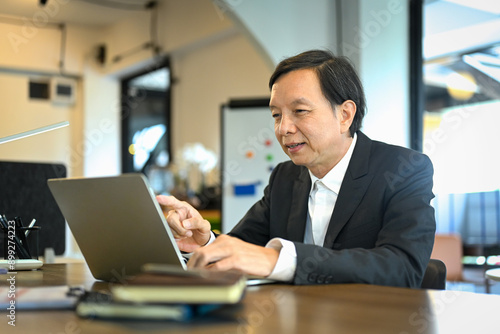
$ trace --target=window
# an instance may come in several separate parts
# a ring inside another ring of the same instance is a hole
[[[122,82],[122,172],[142,172],[152,181],[152,175],[158,171],[166,168],[170,160],[171,151],[170,128],[170,88],[171,80],[169,63],[166,59],[160,67],[126,78]],[[166,186],[163,181],[152,185],[158,193],[164,193]]]
[[[500,155],[497,146],[500,142],[500,23],[499,18],[500,6],[485,1],[435,0],[426,2],[424,13],[425,25],[423,55],[423,78],[425,89],[423,120],[423,152],[431,158],[434,166],[434,185],[437,233],[460,233],[465,245],[478,245],[482,247],[491,247],[500,244]]]

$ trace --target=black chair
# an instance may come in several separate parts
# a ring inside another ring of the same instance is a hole
[[[444,290],[446,286],[446,268],[445,264],[441,260],[435,259],[430,259],[429,263],[426,269],[421,285],[421,289],[429,289]]]

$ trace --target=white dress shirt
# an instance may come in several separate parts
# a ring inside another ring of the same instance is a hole
[[[340,162],[329,171],[322,179],[318,179],[309,171],[312,186],[310,192],[308,206],[308,214],[304,239],[304,243],[313,244],[323,246],[324,241],[331,217],[343,179],[347,170],[357,139],[356,133],[348,150]],[[295,245],[291,241],[280,238],[274,238],[266,244],[266,247],[274,248],[280,252],[278,260],[274,269],[268,278],[284,281],[292,281],[295,272],[297,259]]]

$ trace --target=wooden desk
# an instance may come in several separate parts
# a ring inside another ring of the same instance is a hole
[[[432,291],[374,286],[357,284],[313,286],[297,286],[276,284],[248,288],[246,296],[241,305],[229,316],[220,315],[196,320],[189,324],[165,322],[109,321],[81,319],[72,311],[30,311],[16,310],[16,327],[9,326],[5,315],[7,310],[0,310],[0,333],[52,333],[56,334],[115,333],[191,333],[216,334],[233,333],[237,334],[306,333],[350,333],[384,333],[498,333],[498,310],[500,306],[500,296],[451,291]],[[53,264],[44,266],[43,270],[32,272],[19,272],[16,276],[16,286],[83,285],[87,288],[106,288],[107,283],[94,281],[85,264]],[[0,285],[6,285],[7,275],[0,275]]]

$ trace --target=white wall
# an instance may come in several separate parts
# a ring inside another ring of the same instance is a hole
[[[403,146],[409,147],[410,138],[409,109],[409,46],[408,39],[409,33],[408,2],[403,0],[342,0],[342,53],[351,59],[357,68],[363,83],[367,100],[367,113],[365,117],[362,130],[371,138]]]
[[[7,37],[0,40],[0,47],[2,51],[0,59],[0,98],[2,102],[0,117],[0,136],[4,136],[33,129],[66,120],[70,122],[69,127],[56,130],[20,140],[0,145],[0,157],[4,160],[50,162],[64,163],[68,168],[68,175],[81,175],[83,171],[82,164],[82,157],[76,157],[71,164],[71,155],[81,141],[83,110],[83,95],[81,75],[79,69],[83,67],[84,56],[83,51],[89,47],[94,31],[83,29],[79,27],[67,27],[68,40],[63,69],[59,68],[61,31],[57,27],[46,25],[40,25],[36,26],[25,20],[12,20],[12,22],[0,23],[0,34]],[[71,105],[54,104],[51,100],[29,99],[29,83],[31,79],[48,81],[53,77],[62,76],[69,76],[76,80],[76,93],[75,103]]]
[[[357,68],[364,85],[367,98],[368,112],[364,122],[363,131],[371,138],[405,146],[409,145],[409,118],[408,93],[409,87],[408,64],[408,3],[404,0],[343,0],[329,1],[317,0],[311,1],[291,0],[267,1],[263,0],[247,1],[235,1],[225,0],[225,10],[232,15],[242,28],[246,30],[252,41],[267,59],[275,65],[283,58],[311,48],[328,48],[335,52],[348,56]]]
[[[70,126],[20,140],[6,143],[0,145],[0,160],[50,162],[61,162],[66,163],[66,152],[71,144],[75,140],[74,133],[73,120],[81,111],[78,107],[64,106],[53,106],[51,102],[46,100],[28,100],[29,76],[12,73],[0,73],[0,98],[2,102],[0,116],[0,137],[6,136],[67,120],[71,122]]]
[[[249,98],[270,96],[267,83],[270,72],[266,65],[244,37],[237,33],[212,44],[200,47],[188,53],[175,54],[172,58],[174,75],[180,79],[173,87],[173,126],[172,130],[174,134],[173,146],[179,148],[189,143],[201,142],[209,149],[219,154],[220,148],[220,106],[231,98]]]
[[[238,26],[253,43],[256,49],[261,51],[261,55],[265,58],[272,70],[283,59],[309,49],[316,48],[326,48],[336,51],[336,14],[335,1],[327,0],[312,0],[308,1],[294,0],[276,0],[272,1],[264,0],[243,1],[225,0],[216,2],[222,5],[221,10],[232,18]]]
[[[99,75],[93,67],[89,66],[84,70],[84,89],[86,93],[84,97],[85,111],[83,119],[84,128],[82,144],[77,146],[77,150],[73,152],[76,156],[81,155],[85,156],[84,163],[84,176],[90,176],[109,175],[118,174],[121,168],[120,163],[120,128],[121,122],[120,98],[119,83],[113,78]]]

